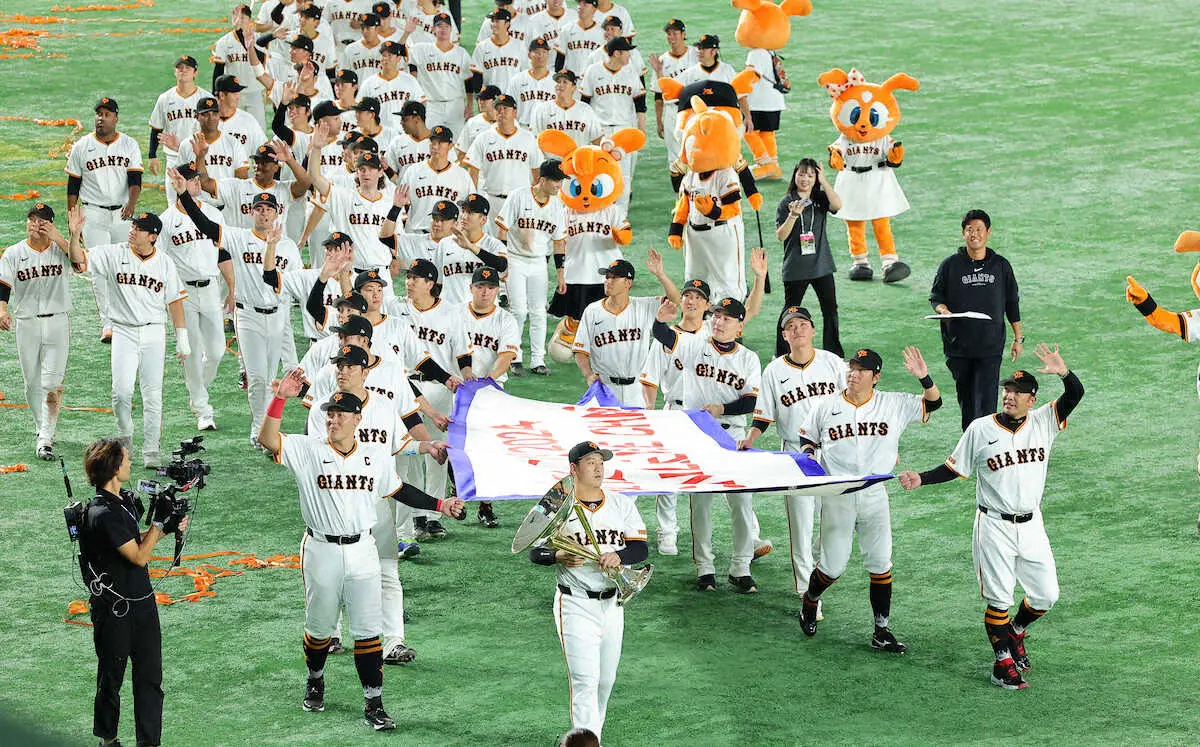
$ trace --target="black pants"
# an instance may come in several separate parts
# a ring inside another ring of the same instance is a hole
[[[97,658],[97,685],[94,703],[94,735],[107,741],[117,737],[120,712],[120,693],[127,661],[132,660],[132,683],[136,739],[137,745],[159,745],[161,741],[163,701],[161,647],[161,634],[156,602],[151,599],[130,604],[124,617],[114,617],[110,599],[97,600],[93,597],[90,610]]]
[[[820,306],[823,325],[822,332],[822,348],[840,357],[845,357],[839,335],[839,323],[834,276],[832,274],[810,280],[784,281],[784,308],[802,305],[803,299],[810,285],[814,289]],[[782,333],[777,323],[776,356],[787,354],[789,347],[783,340]],[[778,318],[782,319],[782,309]]]
[[[947,359],[947,365],[955,381],[958,401],[961,413],[961,424],[964,431],[973,420],[995,413],[998,396],[1000,367],[1002,355],[991,357],[979,358],[951,357]]]

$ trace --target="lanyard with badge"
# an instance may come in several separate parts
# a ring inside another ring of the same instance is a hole
[[[807,230],[804,226],[804,217],[806,213],[813,204],[812,200],[805,198],[801,198],[802,210],[799,217],[800,231],[798,238],[802,256],[816,255],[816,247],[814,230],[815,226],[815,208],[811,211],[809,224]]]

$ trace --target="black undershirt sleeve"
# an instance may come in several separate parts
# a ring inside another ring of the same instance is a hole
[[[933,469],[919,473],[920,480],[922,485],[932,485],[951,481],[960,476],[945,464],[943,464]]]
[[[634,97],[635,113],[646,113],[646,97],[644,93],[642,95]]]
[[[444,384],[450,378],[450,374],[443,369],[431,358],[427,358],[415,369],[426,378]]]
[[[1055,408],[1056,415],[1060,423],[1065,422],[1070,414],[1080,402],[1084,394],[1084,387],[1076,375],[1071,371],[1063,378],[1064,392],[1056,401]]]
[[[232,258],[226,249],[222,247],[218,249],[218,263],[231,262]]]
[[[485,265],[502,273],[506,271],[508,267],[508,263],[507,258],[496,255],[484,249],[480,249],[478,253],[478,257]]]
[[[756,428],[762,433],[766,433],[770,426],[770,423],[767,421],[755,418],[752,423],[752,428]]]
[[[0,281],[0,302],[5,302],[6,304],[9,300],[11,291],[11,287],[2,281]]]
[[[151,126],[150,131],[148,154],[148,158],[156,158],[159,144],[159,137],[162,131]]]
[[[220,225],[212,221],[205,215],[189,193],[185,190],[179,194],[179,200],[185,211],[196,226],[205,236],[215,243],[219,243],[221,231]]]
[[[411,485],[405,482],[400,489],[390,495],[390,497],[410,507],[423,510],[436,511],[439,503],[438,499]]]
[[[402,421],[406,428],[406,429],[410,430],[423,423],[423,418],[419,412],[415,412],[402,418]]]
[[[78,196],[80,192],[82,182],[82,178],[79,176],[68,175],[67,194],[70,195]]]
[[[138,171],[131,170],[127,172],[127,186],[142,186],[142,171],[138,170]]]
[[[743,415],[752,413],[755,408],[757,400],[757,395],[743,395],[735,400],[724,404],[724,415]]]
[[[626,540],[626,547],[618,551],[617,554],[623,565],[631,565],[645,561],[649,555],[648,545],[646,541],[642,540]]]
[[[264,269],[262,276],[262,278],[265,283],[278,290],[280,287],[280,279],[278,269],[274,269],[268,270]]]
[[[324,326],[327,318],[327,311],[323,302],[326,283],[322,282],[319,276],[315,281],[306,300],[305,309],[315,321],[318,326]]]
[[[216,81],[225,74],[225,62],[215,62],[214,64],[212,76],[212,90],[216,92]]]
[[[531,561],[536,564],[546,566],[553,566],[556,562],[556,550],[552,548],[543,546],[531,547],[529,556]]]
[[[294,145],[295,139],[295,134],[293,130],[286,125],[286,111],[288,107],[284,104],[276,107],[272,120],[271,125],[272,132],[281,140],[289,146]]]
[[[669,350],[673,350],[678,342],[678,333],[663,322],[655,320],[652,330],[655,339],[662,344]]]

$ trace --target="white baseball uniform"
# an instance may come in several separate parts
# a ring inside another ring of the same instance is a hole
[[[210,62],[224,64],[224,74],[236,77],[237,81],[245,87],[239,99],[239,109],[248,113],[259,123],[260,127],[265,126],[265,108],[263,98],[263,87],[254,74],[249,59],[249,55],[244,44],[239,39],[236,31],[230,31],[221,37],[213,44]]]
[[[643,407],[642,388],[639,380],[649,350],[654,341],[651,330],[662,299],[655,297],[631,297],[620,310],[610,310],[609,299],[593,302],[584,310],[572,349],[574,353],[588,356],[592,371],[600,375],[625,407]]]
[[[688,68],[699,64],[696,48],[689,45],[683,55],[677,57],[669,51],[658,56],[662,67],[662,76],[651,75],[651,92],[662,95],[658,81],[659,77],[669,78],[678,80]],[[664,101],[662,117],[664,134],[663,138],[667,151],[667,160],[668,166],[676,161],[680,154],[679,134],[676,130],[678,117],[678,108],[675,101]]]
[[[528,66],[528,48],[521,41],[511,37],[503,44],[499,44],[490,36],[477,44],[472,55],[474,69],[479,71],[482,75],[484,85],[496,85],[503,93],[510,93],[510,84],[517,73]]]
[[[563,26],[577,22],[578,18],[577,11],[574,9],[562,8],[562,15],[556,17],[551,15],[548,9],[541,10],[528,16],[528,20],[523,24],[526,35],[525,41],[527,45],[535,39],[541,38],[545,40],[553,51],[559,48],[559,33]]]
[[[433,261],[437,267],[442,288],[440,298],[454,307],[467,301],[471,296],[470,288],[472,276],[476,269],[484,266],[483,261],[475,254],[459,245],[452,235],[438,242]],[[501,257],[507,257],[507,247],[496,238],[485,233],[477,244],[479,248]]]
[[[712,197],[718,206],[741,195],[741,185],[737,172],[731,168],[723,168],[704,175],[692,170],[685,174],[680,186],[679,195],[690,200],[688,222],[684,227],[684,277],[704,279],[709,283],[714,301],[728,296],[743,301],[746,297],[744,222],[740,213],[726,220],[714,220],[706,216],[696,207],[695,198],[702,195]]]
[[[761,76],[752,89],[748,97],[750,111],[779,112],[787,109],[786,100],[783,94],[774,88],[775,81],[774,64],[770,51],[758,48],[750,48],[747,53],[745,67],[753,70]]]
[[[438,241],[431,238],[429,233],[407,233],[395,234],[396,256],[406,266],[416,259],[427,259],[435,262]],[[385,303],[391,299],[385,297]]]
[[[442,8],[438,8],[428,13],[421,9],[416,2],[409,3],[405,0],[404,7],[404,14],[406,18],[415,18],[417,25],[409,37],[407,43],[411,58],[411,50],[414,45],[424,43],[432,44],[437,43],[433,25],[433,20],[438,13],[444,12]],[[451,40],[457,44],[460,40],[460,31],[452,17]]]
[[[489,376],[501,354],[508,353],[513,354],[515,360],[519,357],[521,344],[521,330],[512,314],[498,306],[493,306],[492,310],[483,314],[476,313],[468,302],[463,303],[463,318],[462,325],[468,347],[472,350],[472,371],[478,379]],[[495,380],[502,388],[508,377],[507,372]]]
[[[596,17],[602,19],[606,19],[609,17],[615,17],[621,20],[622,24],[621,28],[624,36],[629,37],[634,37],[637,32],[630,11],[625,7],[619,4],[613,3],[608,10],[604,10],[597,8]]]
[[[382,67],[382,49],[383,41],[379,40],[374,46],[367,45],[365,39],[360,39],[346,46],[341,55],[341,65],[343,69],[353,70],[358,75],[359,85],[359,96],[362,96],[361,86],[366,82],[377,75]]]
[[[408,169],[418,163],[428,160],[429,156],[429,142],[428,137],[416,140],[406,133],[401,132],[394,137],[384,158],[384,162],[391,168],[394,174],[393,181],[398,184]]]
[[[591,106],[581,101],[574,102],[570,107],[562,108],[557,101],[551,101],[536,107],[532,115],[530,130],[538,133],[550,129],[561,131],[569,135],[578,147],[599,141],[603,134],[598,118]],[[548,158],[551,154],[542,154]]]
[[[685,70],[675,78],[684,86],[700,81],[707,80],[730,83],[736,75],[734,68],[728,63],[720,61],[711,69],[707,68],[696,59],[696,63]]]
[[[456,132],[462,128],[466,101],[465,83],[473,76],[473,64],[470,54],[458,44],[454,44],[447,50],[443,51],[434,43],[409,44],[409,62],[415,69],[415,76],[428,96],[426,123],[431,127],[443,125]]]
[[[895,216],[908,210],[909,205],[892,168],[886,166],[888,152],[896,142],[889,136],[862,143],[854,143],[842,135],[831,146],[841,151],[845,162],[845,169],[836,173],[834,189],[842,200],[843,206],[834,216],[846,221],[863,221]],[[860,173],[854,169],[870,169]]]
[[[132,401],[135,382],[139,382],[143,412],[143,456],[146,461],[155,462],[159,455],[162,409],[162,382],[165,352],[165,324],[169,304],[186,299],[187,294],[172,260],[164,251],[155,251],[147,258],[137,256],[127,242],[96,247],[88,251],[88,265],[95,284],[104,286],[113,333],[111,349],[113,411],[115,416],[117,437],[131,440],[133,434]]]
[[[603,30],[599,21],[593,19],[592,24],[585,29],[577,18],[574,22],[559,26],[557,51],[564,55],[565,60],[563,68],[574,72],[578,77],[582,77],[591,61],[591,56],[594,51],[603,47],[605,43]]]
[[[213,95],[199,86],[190,96],[183,96],[175,86],[159,95],[149,117],[150,127],[163,133],[176,136],[181,144],[200,128],[194,113],[195,103],[201,98]],[[165,172],[181,163],[177,150],[169,148],[164,143],[161,147],[165,155]],[[172,204],[176,198],[169,178],[165,178],[165,186],[167,203]]]
[[[359,98],[373,97],[379,100],[381,110],[379,115],[381,123],[387,124],[400,122],[396,118],[407,101],[416,101],[423,104],[427,102],[427,96],[417,79],[406,70],[401,70],[389,79],[382,73],[370,77],[359,86]]]
[[[598,210],[589,212],[583,212],[567,209],[567,245],[564,269],[565,282],[569,285],[594,285],[603,283],[603,276],[599,275],[600,270],[607,267],[614,261],[623,258],[621,247],[613,240],[613,231],[630,227],[624,210],[613,204]]]
[[[222,131],[214,141],[209,142],[207,152],[204,157],[204,163],[209,177],[215,180],[231,180],[237,178],[235,173],[238,169],[249,168],[248,151],[234,138]],[[181,142],[178,154],[181,163],[195,164],[197,159],[191,139]],[[220,202],[203,191],[200,196],[200,201],[220,206]],[[226,215],[227,220],[231,217]]]
[[[129,200],[128,175],[131,171],[141,172],[143,168],[140,146],[131,136],[118,132],[114,142],[106,144],[100,141],[93,132],[74,142],[64,170],[69,176],[81,179],[79,198],[85,220],[83,240],[86,247],[117,243],[126,239],[130,228],[130,222],[121,218],[120,211]],[[103,300],[97,296],[102,323],[106,318]]]
[[[508,88],[501,88],[516,100],[518,111],[518,121],[521,126],[540,134],[540,130],[532,130],[532,119],[535,109],[543,104],[555,101],[556,89],[553,71],[548,69],[541,78],[535,78],[531,69],[524,69],[514,74],[508,83]]]
[[[246,111],[239,109],[229,118],[221,117],[220,131],[230,136],[248,153],[253,152],[256,148],[269,140],[261,123]],[[242,101],[247,100],[243,94]]]
[[[543,203],[534,196],[532,188],[526,187],[510,195],[501,213],[495,220],[497,227],[508,232],[508,249],[509,269],[507,283],[511,310],[522,330],[528,317],[532,368],[545,364],[545,357],[548,279],[547,274],[547,260],[553,250],[553,242],[566,239],[566,211],[559,195],[555,194]],[[533,241],[526,245],[527,237]]]
[[[437,202],[444,200],[455,204],[466,199],[475,188],[468,171],[461,166],[452,162],[440,170],[435,170],[427,159],[410,166],[396,182],[398,187],[407,187],[409,204],[403,230],[412,233],[429,232],[432,209]]]
[[[508,196],[532,185],[532,170],[542,163],[542,154],[535,135],[530,131],[519,126],[510,136],[500,133],[498,125],[482,131],[472,142],[463,163],[465,167],[475,167],[478,171],[477,189],[489,199],[492,217],[501,216]]]
[[[496,126],[496,119],[488,119],[483,113],[479,113],[466,120],[461,130],[457,131],[458,137],[454,147],[458,151],[460,163],[469,151],[471,145],[480,133]]]
[[[354,272],[377,270],[386,277],[392,257],[389,248],[379,241],[380,228],[393,205],[393,186],[386,184],[377,198],[371,199],[363,196],[360,190],[354,190],[332,185],[326,193],[315,195],[311,201],[313,209],[326,211],[330,217],[330,227],[332,231],[345,233],[350,236],[354,246]]]
[[[328,0],[322,4],[324,9],[322,16],[322,21],[328,24],[340,51],[361,38],[360,32],[351,26],[352,22],[357,20],[364,14],[371,13],[372,0]]]
[[[221,208],[221,214],[226,224],[238,228],[252,228],[254,224],[252,205],[255,196],[265,192],[273,194],[279,204],[280,219],[286,224],[289,215],[288,206],[292,201],[291,184],[276,180],[267,185],[260,185],[253,178],[241,179],[233,177],[217,179],[217,192],[213,199]]]

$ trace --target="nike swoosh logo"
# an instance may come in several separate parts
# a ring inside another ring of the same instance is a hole
[[[992,445],[997,443],[998,442],[998,438],[997,440],[992,440],[988,442],[988,445]]]
[[[984,268],[976,268],[972,271],[976,273],[982,272]]]
[[[835,411],[831,413],[831,416],[836,416],[841,414],[841,411]]]
[[[332,460],[322,460],[322,463],[325,464],[334,464],[334,461]]]
[[[598,325],[603,323],[603,320],[595,320],[591,323],[594,325]]]
[[[789,380],[785,379],[783,380],[779,380],[778,384],[785,385],[787,384]]]

